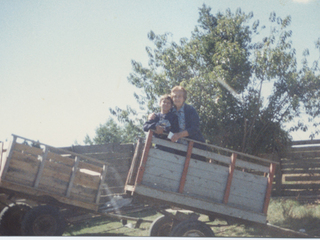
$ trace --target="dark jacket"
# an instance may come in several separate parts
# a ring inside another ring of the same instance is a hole
[[[169,112],[166,114],[162,114],[159,112],[160,113],[156,113],[156,117],[152,120],[148,120],[148,121],[144,123],[143,128],[144,131],[155,130],[156,130],[156,125],[160,123],[160,121],[164,121],[162,120],[168,121],[170,126],[168,126],[168,124],[164,126],[165,128],[165,133],[169,133],[170,132],[175,133],[179,132],[179,129],[178,116],[171,112]],[[162,138],[167,138],[167,136],[165,135],[153,134],[157,137]]]
[[[205,142],[205,140],[200,130],[200,121],[199,116],[197,112],[194,107],[185,103],[184,104],[185,124],[185,130],[187,130],[189,135],[187,138],[202,142]],[[198,148],[205,149],[207,148],[203,145],[202,145],[195,143],[194,146]]]

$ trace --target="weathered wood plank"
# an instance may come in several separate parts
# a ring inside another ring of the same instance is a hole
[[[34,147],[30,147],[30,146],[24,144],[16,143],[14,149],[14,150],[19,151],[25,151],[23,152],[35,155],[41,155],[43,154],[43,150],[39,148]]]
[[[102,170],[103,166],[98,166],[88,163],[80,161],[78,165],[78,168],[81,169],[86,169],[91,171],[96,172],[100,174],[102,173]]]
[[[317,176],[285,176],[285,181],[300,181],[298,182],[305,181],[320,181],[320,177],[319,175]]]
[[[40,162],[37,157],[30,155],[23,154],[19,152],[14,151],[11,158],[10,162],[10,166],[16,164],[26,164],[22,167],[27,167],[28,164],[31,168],[38,168]]]
[[[162,191],[141,185],[137,185],[135,189],[135,194],[143,196],[150,197],[156,199],[165,203],[169,203],[174,206],[177,205],[183,205],[186,209],[190,208],[204,210],[212,213],[212,214],[216,213],[238,218],[254,222],[266,223],[266,215],[250,211],[248,211],[223,204],[215,203],[192,197],[181,194]]]
[[[73,166],[75,159],[70,158],[66,157],[64,157],[60,155],[50,152],[49,152],[47,156],[47,159],[50,160],[50,159],[56,162],[60,162],[68,166]]]
[[[49,178],[58,179],[63,180],[61,181],[69,182],[71,173],[71,169],[66,169],[66,171],[65,172],[59,171],[51,171],[53,170],[47,167],[49,166],[45,166],[44,170],[43,168],[43,173],[42,177],[45,176]],[[40,180],[41,182],[41,177]]]
[[[174,181],[174,180],[166,178],[162,176],[152,174],[152,175],[147,172],[145,172],[144,175],[142,182],[142,184],[147,186],[163,190],[177,192],[179,188],[179,180]]]
[[[58,174],[65,175],[70,178],[71,173],[72,169],[72,166],[67,166],[63,164],[55,162],[46,161],[46,162],[45,166],[44,171],[49,171],[45,174],[54,175]],[[50,171],[52,172],[49,172]]]
[[[73,206],[75,206],[83,208],[94,211],[98,211],[99,205],[98,205],[94,203],[88,203],[80,201],[77,198],[73,199],[67,198],[51,192],[44,189],[43,190],[37,189],[23,185],[16,184],[8,182],[4,180],[1,183],[1,187],[8,189],[35,196],[41,196],[46,195],[51,196],[61,202]]]
[[[98,145],[80,146],[64,147],[59,149],[62,149],[74,152],[81,154],[94,153],[117,152],[115,151],[122,152],[133,152],[133,144],[121,144],[111,143],[109,144]]]
[[[253,163],[248,162],[238,159],[237,159],[236,163],[236,167],[241,167],[241,168],[254,170],[266,173],[269,173],[269,167],[260,165]]]
[[[83,186],[94,189],[98,189],[100,180],[100,175],[92,175],[84,173],[77,171],[79,172],[76,172],[74,180],[74,185],[78,185]]]
[[[32,175],[36,176],[35,175],[37,172],[40,162],[38,161],[34,161],[34,160],[29,158],[25,158],[26,161],[21,161],[21,159],[13,158],[12,158],[10,162],[9,168],[8,170],[9,172],[11,168],[13,168],[21,171],[18,172],[33,174]],[[27,161],[29,162],[26,162]]]
[[[201,150],[194,147],[192,153],[195,154],[206,157],[206,158],[218,161],[223,163],[230,164],[231,161],[230,156],[226,156],[218,154],[208,151]]]
[[[157,138],[153,137],[152,142],[156,144],[171,148],[182,151],[186,152],[187,150],[187,146],[182,144],[175,143]]]

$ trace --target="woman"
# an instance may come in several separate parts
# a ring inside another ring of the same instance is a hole
[[[199,116],[196,110],[192,106],[185,103],[187,96],[187,91],[183,87],[179,86],[175,86],[171,91],[171,96],[173,100],[174,106],[172,110],[178,117],[179,122],[179,126],[180,132],[176,133],[172,136],[171,141],[174,142],[179,141],[177,142],[186,143],[180,138],[187,138],[202,142],[206,142],[200,130],[200,123]],[[193,146],[198,147],[203,145],[197,144]]]

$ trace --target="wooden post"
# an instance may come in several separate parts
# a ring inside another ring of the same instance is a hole
[[[48,153],[48,148],[49,147],[45,146],[44,152],[41,158],[41,162],[37,173],[36,178],[34,182],[34,187],[37,188],[39,184],[40,180],[44,167]]]
[[[99,186],[97,192],[96,199],[95,203],[96,201],[96,204],[99,204],[101,196],[101,191],[103,184],[104,184],[107,171],[108,167],[105,165],[103,165],[103,169],[100,177],[100,181]]]
[[[125,186],[128,185],[134,185],[135,181],[137,175],[136,175],[142,155],[143,149],[142,138],[139,138],[136,145],[134,155],[132,159],[131,165],[128,173],[126,181]]]
[[[1,171],[2,169],[1,170],[2,166],[2,156],[4,151],[3,150],[3,144],[4,146],[3,142],[0,141],[1,145],[0,152],[0,179],[1,177]]]
[[[193,143],[194,142],[190,141],[188,146],[186,158],[183,171],[181,176],[179,188],[178,192],[181,193],[182,193],[184,188],[187,174],[188,170],[191,157],[193,145]]]
[[[267,188],[266,192],[265,199],[263,207],[263,213],[266,214],[267,214],[268,207],[271,195],[273,180],[274,175],[276,166],[275,163],[271,163],[270,166],[270,170],[268,179]]]
[[[142,180],[145,169],[146,162],[148,158],[149,151],[152,144],[153,131],[149,131],[147,137],[145,144],[144,150],[143,151],[142,158],[140,166],[138,170],[136,182],[136,184],[140,184]]]
[[[68,187],[66,193],[66,197],[70,197],[71,190],[73,186],[74,179],[78,168],[78,166],[80,159],[78,156],[76,156],[74,166],[73,166],[70,178]]]
[[[7,157],[1,177],[3,178],[5,175],[8,169],[10,164],[10,160],[12,156],[14,149],[17,138],[16,136],[13,136],[13,139],[8,149],[9,151]]]
[[[228,203],[229,196],[230,194],[230,190],[232,182],[233,176],[237,154],[233,153],[231,156],[231,162],[229,166],[229,173],[227,181],[225,193],[223,202],[226,204],[227,203]]]

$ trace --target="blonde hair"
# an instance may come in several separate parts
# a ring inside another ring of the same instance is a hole
[[[183,93],[184,100],[188,99],[187,98],[187,91],[181,86],[176,86],[172,88],[171,92],[171,96],[172,98],[172,93],[174,93],[176,91],[182,91]]]

